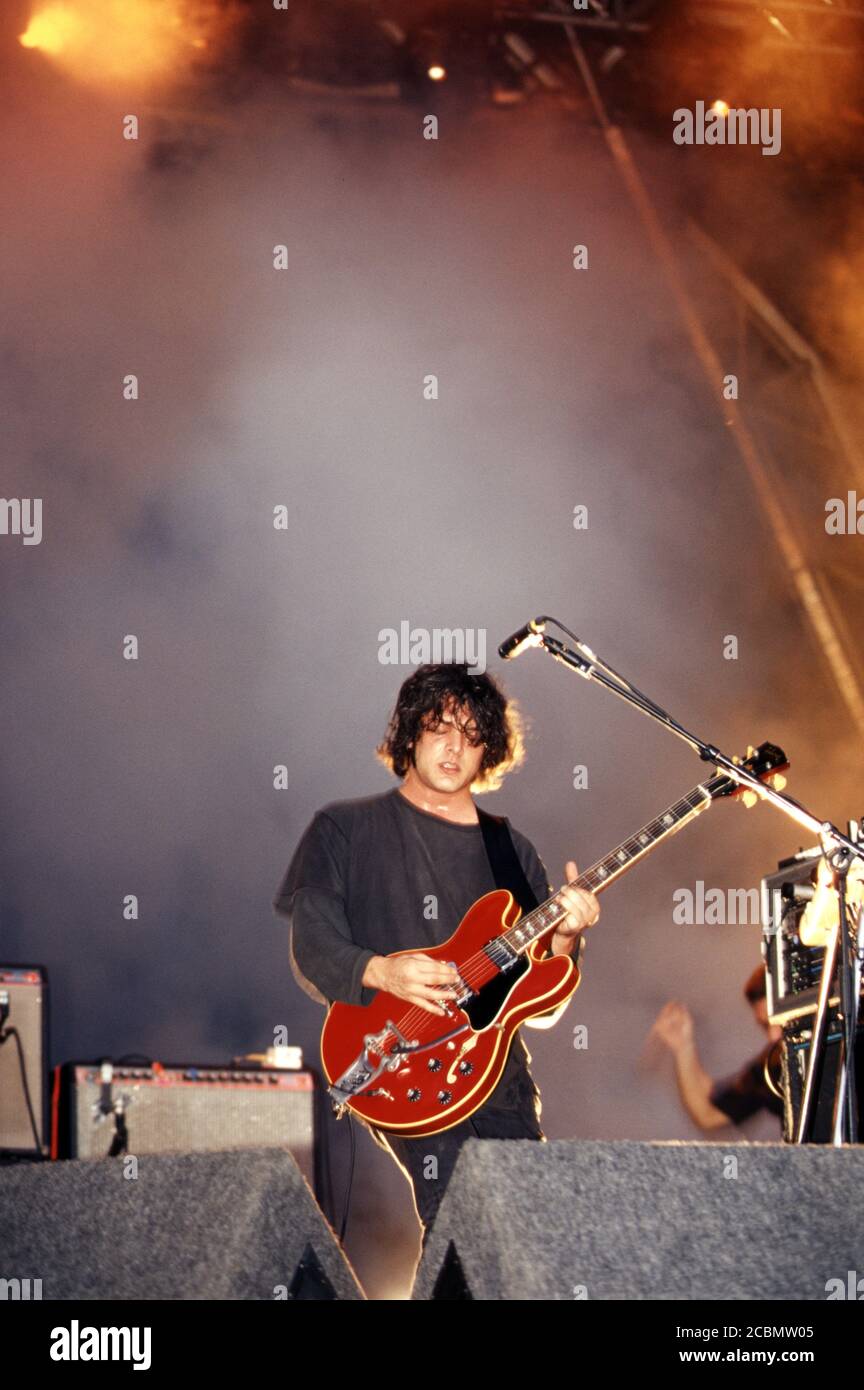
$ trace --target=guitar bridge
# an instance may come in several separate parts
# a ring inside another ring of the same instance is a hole
[[[360,1094],[373,1084],[384,1071],[394,1071],[404,1064],[404,1053],[418,1046],[418,1040],[409,1041],[394,1023],[388,1020],[384,1028],[377,1034],[366,1034],[363,1040],[363,1051],[339,1079],[327,1088],[338,1113],[342,1110],[353,1097]],[[386,1038],[395,1034],[399,1042],[395,1055],[388,1055],[384,1049]],[[372,1054],[377,1055],[377,1061],[373,1060]]]

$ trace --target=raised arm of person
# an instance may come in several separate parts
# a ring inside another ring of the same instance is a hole
[[[703,1067],[696,1048],[692,1015],[684,1004],[673,1001],[664,1005],[652,1029],[652,1034],[670,1048],[674,1058],[677,1085],[682,1102],[695,1124],[706,1131],[730,1124],[730,1117],[713,1103],[712,1096],[716,1084]]]

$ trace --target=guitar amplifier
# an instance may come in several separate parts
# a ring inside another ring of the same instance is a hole
[[[784,1099],[784,1140],[793,1143],[798,1127],[812,1043],[812,1030],[818,1003],[825,947],[804,945],[800,934],[804,913],[816,894],[815,881],[823,851],[816,846],[780,863],[777,872],[762,879],[763,958],[765,962],[767,1007],[770,1022],[781,1025],[783,1034],[780,1046],[781,1086]],[[814,1079],[814,1102],[809,1143],[832,1143],[834,1130],[834,1115],[842,1049],[837,985],[836,978],[830,991],[824,1051],[818,1075]],[[860,1141],[864,1134],[864,1029],[857,1029],[855,1049]],[[850,826],[850,833],[857,839],[856,831]]]
[[[815,924],[825,924],[826,908],[824,899],[820,907],[816,880],[822,856],[820,848],[801,851],[793,858],[781,862],[776,873],[766,876],[761,883],[761,910],[763,933],[762,951],[766,969],[766,987],[768,1014],[771,1022],[784,1025],[807,1018],[816,1013],[825,949],[824,945],[808,945],[800,938],[808,906],[817,914],[804,933],[805,939],[820,939],[813,931]],[[849,905],[855,931],[856,912],[860,909],[862,877],[860,870],[861,860],[855,859],[849,878]],[[831,986],[830,1005],[835,1009],[839,1003],[836,979]],[[852,825],[850,831],[857,840],[857,827]],[[833,908],[833,923],[837,921],[836,903]]]
[[[2,965],[0,971],[0,1031],[6,1035],[0,1047],[0,1152],[19,1155],[46,1156],[48,1151],[48,988],[47,973],[43,967]]]
[[[283,1070],[269,1067],[91,1063],[71,1063],[55,1070],[52,1127],[52,1157],[91,1159],[127,1152],[134,1155],[276,1147],[289,1149],[312,1189],[316,1191],[316,1104],[319,1091],[312,1070]]]
[[[776,873],[764,877],[761,883],[762,951],[766,969],[767,1008],[770,1021],[775,1024],[784,1024],[813,1014],[816,1010],[824,951],[824,947],[807,947],[801,942],[798,932],[801,917],[814,892],[812,882],[822,851],[815,847],[781,863]],[[831,1002],[836,1005],[836,995]]]

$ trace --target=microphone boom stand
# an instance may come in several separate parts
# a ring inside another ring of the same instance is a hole
[[[545,615],[529,623],[530,635],[515,649],[504,642],[499,650],[501,657],[516,656],[523,646],[539,646],[561,664],[585,678],[594,681],[638,709],[688,744],[704,761],[718,767],[743,788],[748,789],[818,837],[823,853],[835,872],[839,905],[839,962],[841,1011],[843,1018],[843,1056],[839,1076],[835,1143],[857,1142],[858,1124],[855,1073],[855,1042],[858,1018],[857,973],[853,957],[846,899],[846,878],[851,862],[862,848],[829,821],[822,821],[794,799],[765,784],[714,746],[694,735],[589,648],[559,620]],[[815,1105],[815,1079],[823,1057],[826,1036],[825,1017],[829,996],[830,977],[820,995],[820,1006],[814,1026],[803,1102],[795,1143],[805,1142],[811,1126]],[[544,630],[550,622],[560,629],[576,644],[576,651]],[[833,953],[826,950],[824,972]]]

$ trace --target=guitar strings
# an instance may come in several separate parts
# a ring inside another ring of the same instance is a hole
[[[594,887],[600,889],[610,883],[616,870],[620,872],[629,865],[616,862],[615,856],[632,845],[635,851],[642,852],[648,847],[640,844],[640,837],[651,833],[655,827],[665,834],[673,827],[663,825],[664,818],[671,815],[675,819],[686,811],[693,811],[705,797],[701,784],[653,820],[649,822],[605,857],[598,861],[566,886],[585,888],[600,868],[610,864],[613,870],[597,880]],[[485,950],[481,950],[467,960],[459,970],[460,978],[471,989],[492,979],[497,971]],[[417,1005],[413,1005],[394,1025],[403,1035],[424,1022],[441,1017]],[[516,927],[523,928],[542,915],[552,902],[559,903],[560,890],[500,935],[505,936]],[[567,914],[563,913],[552,919],[532,941],[549,930]],[[493,967],[491,974],[484,978],[488,965]],[[392,1035],[387,1031],[385,1041]]]
[[[695,788],[614,850],[566,886],[585,888],[600,868],[610,865],[611,871],[603,875],[594,886],[599,892],[623,871],[637,855],[651,848],[671,830],[682,828],[677,818],[687,812],[692,812],[711,804],[715,798],[715,785],[729,778],[719,773]],[[460,977],[469,988],[486,981],[476,971],[482,964],[484,975],[488,965],[493,967],[489,980],[498,972],[486,950],[482,950],[468,959],[459,971]],[[394,1026],[403,1034],[430,1018],[430,1011],[413,1004]],[[541,919],[551,903],[560,904],[560,890],[524,917],[498,935],[505,936],[516,928],[523,928],[536,919]],[[532,936],[525,949],[556,925],[567,912],[563,912],[547,923],[543,921],[543,930]],[[628,852],[628,859],[623,863],[616,859],[622,850]],[[640,842],[646,834],[651,838],[648,846]],[[668,816],[673,816],[673,825],[663,824]],[[653,834],[654,826],[660,830],[657,841]],[[385,1045],[389,1036],[397,1036],[389,1031],[384,1036]],[[631,844],[636,853],[629,853]],[[406,1053],[406,1061],[412,1055]]]

